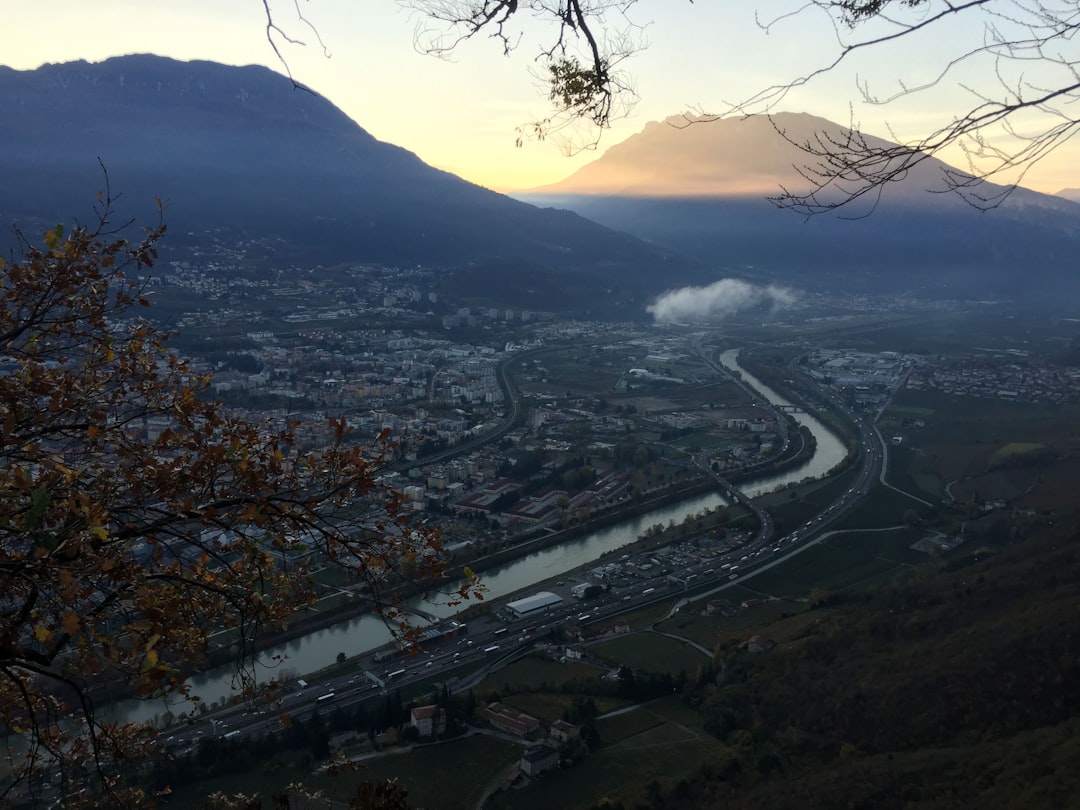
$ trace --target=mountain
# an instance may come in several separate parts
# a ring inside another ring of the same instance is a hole
[[[1067,188],[1061,190],[1056,193],[1057,196],[1076,202],[1080,202],[1080,188]]]
[[[931,157],[914,167],[901,182],[891,183],[875,206],[863,201],[851,208],[807,218],[776,208],[764,198],[778,193],[781,186],[797,192],[810,188],[798,169],[811,161],[789,141],[808,142],[820,135],[840,139],[846,130],[831,122],[804,114],[781,114],[709,121],[680,116],[653,123],[561,182],[515,196],[538,204],[561,205],[601,223],[663,245],[672,246],[738,275],[806,288],[870,293],[905,292],[944,297],[1028,296],[1037,292],[1055,296],[1080,289],[1075,259],[1080,243],[1080,204],[1018,188],[999,209],[980,212],[954,194],[928,194],[927,189],[941,189],[945,164]],[[889,144],[885,140],[867,137],[874,144]],[[1001,188],[986,184],[988,194]]]
[[[655,268],[689,268],[668,252],[598,225],[566,210],[541,209],[480,187],[426,165],[414,153],[377,140],[320,95],[294,88],[290,80],[263,67],[231,67],[209,62],[182,62],[156,56],[132,55],[94,63],[80,61],[21,71],[0,67],[0,144],[0,223],[5,231],[14,224],[33,234],[42,226],[91,218],[94,195],[104,186],[103,165],[112,191],[121,194],[117,221],[131,216],[141,222],[155,222],[154,197],[167,202],[168,245],[201,240],[206,233],[271,244],[279,257],[315,263],[360,262],[470,268],[478,262],[487,269],[482,282],[526,264],[532,281],[550,272],[573,281],[591,303],[608,294],[639,298],[660,285]],[[505,303],[541,308],[510,279],[500,279]]]

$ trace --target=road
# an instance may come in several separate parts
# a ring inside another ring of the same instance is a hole
[[[282,729],[280,714],[304,717],[317,710],[345,707],[381,698],[391,690],[438,680],[453,689],[466,687],[453,673],[466,666],[475,671],[469,683],[529,652],[537,643],[543,643],[553,628],[588,624],[670,599],[680,591],[688,601],[707,598],[793,557],[829,537],[828,527],[845,517],[859,502],[878,477],[884,458],[883,442],[873,429],[872,419],[852,411],[823,389],[815,393],[850,420],[858,436],[859,469],[852,486],[815,518],[785,536],[776,539],[772,517],[721,476],[694,460],[730,497],[756,515],[760,528],[747,543],[720,556],[695,556],[688,551],[674,555],[678,570],[665,571],[651,550],[623,556],[619,563],[638,572],[632,581],[623,580],[596,599],[584,604],[569,597],[571,575],[549,587],[564,598],[560,603],[531,615],[500,622],[484,618],[470,621],[464,635],[397,658],[376,661],[373,653],[360,659],[361,671],[317,678],[309,675],[305,687],[297,683],[274,698],[246,704],[161,734],[162,744],[176,753],[190,751],[209,733],[229,740]],[[514,397],[505,424],[512,424],[521,407]]]

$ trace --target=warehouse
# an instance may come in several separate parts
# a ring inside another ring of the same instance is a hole
[[[508,603],[507,607],[516,617],[520,618],[544,609],[563,601],[558,595],[547,591],[542,591],[524,598]]]

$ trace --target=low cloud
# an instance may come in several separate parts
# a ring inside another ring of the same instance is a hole
[[[790,289],[774,285],[762,286],[731,278],[720,280],[704,287],[686,287],[664,293],[646,308],[658,323],[689,322],[710,322],[722,320],[741,311],[761,306],[767,306],[773,311],[791,306],[797,299],[796,293]]]

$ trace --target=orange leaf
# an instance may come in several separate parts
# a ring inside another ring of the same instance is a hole
[[[81,622],[77,614],[72,611],[66,611],[64,616],[63,623],[65,633],[71,636],[77,635],[81,625]]]

